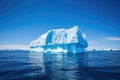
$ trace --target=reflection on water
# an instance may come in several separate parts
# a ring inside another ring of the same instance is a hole
[[[92,52],[92,51],[85,53],[74,54],[70,53],[58,53],[54,54],[50,53],[38,53],[26,51],[0,51],[0,80],[120,80],[120,51],[96,51]]]
[[[54,54],[50,53],[29,53],[30,64],[31,63],[35,63],[30,66],[33,67],[38,67],[42,70],[39,70],[39,73],[42,73],[38,76],[40,77],[40,75],[45,76],[41,79],[44,80],[118,80],[120,79],[119,74],[120,76],[120,58],[119,60],[120,54],[117,52],[110,52],[112,53],[106,52],[108,53],[101,52],[91,53],[93,52],[88,53],[89,52],[85,53],[80,53],[76,54],[70,53],[58,53]]]
[[[77,79],[77,77],[80,78],[79,76],[76,76],[76,73],[80,71],[78,70],[80,67],[84,67],[86,64],[86,57],[87,59],[86,53],[75,54],[71,53],[65,54],[60,54],[58,53],[54,54],[46,53],[48,54],[44,53],[45,54],[41,53],[30,53],[29,58],[30,56],[30,62],[34,63],[35,67],[36,65],[41,67],[44,70],[40,71],[43,72],[41,73],[47,76],[50,80],[70,80]]]

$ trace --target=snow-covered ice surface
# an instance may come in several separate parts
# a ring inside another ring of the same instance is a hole
[[[78,26],[74,26],[73,28],[65,29],[64,28],[60,29],[56,29],[50,30],[47,32],[41,35],[40,36],[40,37],[35,40],[33,40],[30,44],[30,49],[31,51],[42,52],[67,52],[74,53],[85,52],[88,45],[85,33],[82,33],[79,28]]]

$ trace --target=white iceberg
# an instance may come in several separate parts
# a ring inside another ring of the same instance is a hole
[[[85,33],[82,33],[79,28],[78,26],[74,26],[73,28],[67,29],[61,28],[63,29],[56,29],[50,30],[47,32],[41,35],[38,39],[34,40],[30,43],[30,49],[31,51],[42,52],[67,52],[74,53],[85,52],[88,45],[86,38],[86,37]]]

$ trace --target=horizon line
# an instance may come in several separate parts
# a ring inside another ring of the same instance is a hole
[[[30,49],[29,45],[0,45],[0,50],[30,50]],[[105,49],[101,48],[102,49],[95,48],[97,49],[88,47],[87,49],[86,47],[86,51],[90,51],[94,50],[98,51],[105,50],[109,50],[107,51],[112,50],[120,50],[120,49],[114,48],[103,48]]]

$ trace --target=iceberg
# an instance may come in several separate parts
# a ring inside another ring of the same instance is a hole
[[[56,29],[50,30],[47,32],[41,35],[37,39],[30,42],[30,51],[41,52],[63,52],[76,53],[85,52],[87,47],[88,47],[87,39],[85,33],[82,33],[80,30],[78,26],[74,26],[74,27],[67,29],[62,28],[60,29]]]

